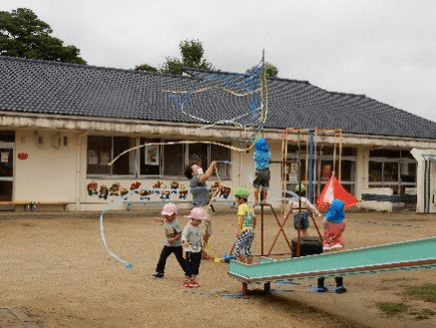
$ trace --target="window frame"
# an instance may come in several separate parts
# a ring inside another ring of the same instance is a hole
[[[113,174],[114,167],[110,165],[110,173],[89,173],[89,139],[90,137],[111,138],[111,145],[109,162],[113,161],[114,157],[115,147],[115,138],[129,138],[131,143],[133,139],[136,145],[137,141],[135,137],[126,136],[118,135],[113,135],[109,136],[105,135],[92,134],[87,136],[86,155],[86,177],[89,178],[109,179],[118,178],[129,178],[136,177],[137,168],[136,161],[138,155],[135,151],[133,155],[129,153],[125,155],[134,156],[133,160],[129,160],[129,166],[128,171],[131,171],[133,173],[123,174]],[[102,164],[97,164],[100,166]]]
[[[213,146],[223,147],[226,151],[227,159],[231,163],[232,151],[228,148],[210,143],[208,144],[198,143],[183,143],[177,144],[182,147],[182,161],[180,175],[165,175],[165,151],[166,143],[183,140],[166,139],[161,137],[157,138],[152,138],[145,136],[135,136],[135,137],[119,135],[105,135],[93,134],[87,136],[86,155],[86,177],[90,179],[96,178],[101,179],[131,178],[152,179],[179,179],[184,177],[184,171],[187,164],[192,162],[189,157],[191,145],[206,145],[206,156],[207,164],[202,166],[205,171],[210,164],[213,156],[212,151]],[[131,152],[135,158],[129,162],[133,167],[129,166],[129,170],[133,173],[125,174],[113,174],[113,166],[110,167],[110,173],[88,173],[89,169],[89,138],[93,137],[106,138],[111,138],[110,161],[115,158],[114,153],[114,146],[115,138],[128,138],[133,145],[130,146],[138,148]],[[158,145],[159,167],[159,174],[143,174],[142,166],[145,165],[145,148],[140,146],[148,143],[162,143],[162,145]],[[231,180],[231,164],[221,164],[227,174],[223,174],[220,168],[220,178],[223,180]],[[223,143],[230,146],[232,143]],[[213,175],[211,179],[217,179]]]
[[[393,189],[395,194],[397,194],[399,190],[401,194],[405,188],[416,188],[417,184],[417,161],[412,157],[408,151],[404,150],[396,150],[391,151],[383,149],[377,151],[375,156],[371,156],[371,152],[369,155],[368,164],[368,188],[382,188],[389,187]],[[415,174],[413,175],[408,174],[408,176],[413,176],[415,180],[414,182],[406,181],[401,178],[402,174],[401,169],[404,164],[408,166],[412,163],[415,167]],[[388,181],[385,179],[386,169],[385,171],[386,164],[390,165],[393,164],[397,165],[397,179],[393,181]],[[380,180],[374,182],[371,178],[372,174],[370,170],[371,163],[376,163],[381,164]],[[393,157],[394,151],[398,152],[399,157]],[[388,156],[379,156],[386,154]]]

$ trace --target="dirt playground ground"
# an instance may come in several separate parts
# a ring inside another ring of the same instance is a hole
[[[431,315],[426,319],[417,319],[418,313],[436,311],[436,303],[426,302],[404,294],[407,287],[435,283],[436,269],[425,269],[350,276],[344,277],[344,284],[349,291],[343,294],[334,294],[334,278],[325,279],[330,291],[323,293],[314,292],[316,279],[298,280],[296,285],[272,283],[270,296],[255,293],[240,297],[241,283],[227,275],[227,263],[202,262],[198,279],[201,284],[199,288],[188,289],[182,286],[183,273],[172,255],[168,260],[165,277],[161,279],[151,279],[161,249],[163,233],[159,224],[152,219],[154,215],[143,209],[131,212],[109,212],[104,218],[108,244],[117,255],[132,262],[134,268],[127,269],[108,256],[100,239],[98,213],[24,213],[20,215],[2,213],[0,217],[0,307],[17,307],[41,327],[239,327],[436,327],[436,315]],[[347,212],[347,226],[344,237],[347,249],[436,235],[436,216],[401,213]],[[219,256],[230,251],[235,235],[236,218],[234,212],[218,212],[214,219],[214,234],[211,241],[213,251]],[[270,210],[265,208],[265,248],[267,252],[278,229],[276,221]],[[377,308],[377,302],[392,302],[403,303],[409,307],[406,312],[389,317]],[[273,251],[279,253],[289,251],[282,235]],[[254,248],[255,254],[260,254],[260,232],[258,228]],[[295,237],[295,231],[288,224],[285,229],[291,238]],[[263,285],[249,284],[250,290],[262,290]],[[187,222],[180,214],[179,220],[184,226]],[[312,224],[310,234],[315,236],[316,232]]]

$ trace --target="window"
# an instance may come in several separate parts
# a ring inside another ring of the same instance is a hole
[[[314,158],[316,157],[313,162],[313,172],[312,170],[313,187],[315,191],[315,195],[319,195],[334,171],[337,178],[339,179],[339,147],[336,145],[336,153],[333,147],[326,145],[318,145]],[[293,145],[288,145],[288,160],[295,162],[298,168],[298,158],[300,161],[300,176],[296,173],[299,169],[293,169],[289,168],[291,172],[295,172],[287,177],[289,182],[287,185],[288,190],[292,190],[299,179],[301,179],[302,183],[307,184],[308,177],[305,176],[309,174],[305,164],[309,164],[309,158],[306,145],[300,145],[300,147]],[[341,157],[340,179],[343,187],[351,193],[354,193],[355,186],[356,156],[357,152],[355,148],[347,147],[343,147]]]
[[[204,169],[205,171],[213,160],[224,161],[230,161],[230,149],[217,145],[199,143],[197,144],[186,144],[164,145],[163,147],[163,176],[183,176],[184,174],[185,166],[192,163],[196,163]],[[221,163],[219,166],[219,174],[221,178],[230,178],[230,169],[228,163]]]
[[[87,173],[90,175],[131,175],[135,173],[135,153],[134,151],[124,154],[115,161],[112,166],[108,165],[113,159],[124,151],[135,146],[136,143],[134,138],[124,137],[88,136],[87,167]]]
[[[158,145],[151,145],[149,146],[145,146],[140,148],[140,175],[160,175],[161,159],[161,147]],[[152,139],[140,138],[140,145],[148,144],[152,144],[159,143],[161,139]]]
[[[227,148],[217,145],[213,145],[212,143],[211,148],[211,159],[219,162],[218,167],[218,172],[220,177],[225,178],[230,178],[230,150]]]
[[[136,175],[145,177],[150,176],[175,177],[182,177],[184,174],[185,166],[189,163],[197,162],[205,171],[213,160],[222,161],[219,165],[219,174],[221,178],[230,178],[230,149],[217,145],[199,143],[197,144],[189,144],[181,143],[169,144],[171,140],[140,138],[96,136],[88,136],[87,163],[87,175]],[[127,150],[138,145],[145,145],[139,148],[135,151],[131,151],[124,154],[117,159],[112,166],[108,165],[116,156]],[[160,142],[164,145],[155,145]]]
[[[208,157],[208,150],[210,145],[208,144],[198,143],[200,144],[189,144],[187,145],[188,149],[189,163],[197,163],[204,170],[206,170],[209,164]]]
[[[184,144],[175,144],[173,145],[167,145],[163,146],[163,155],[164,159],[163,168],[163,176],[183,176],[184,172],[185,163],[184,158],[185,158],[184,153]]]
[[[416,162],[411,155],[409,151],[403,150],[374,149],[370,151],[369,170],[369,187],[374,188],[388,187],[393,189],[394,194],[400,193],[404,193],[406,188],[412,188],[416,187]]]

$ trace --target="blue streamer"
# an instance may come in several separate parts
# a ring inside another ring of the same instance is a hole
[[[248,124],[255,126],[256,129],[263,128],[263,123],[260,119],[260,112],[262,109],[262,103],[261,98],[257,91],[260,85],[261,77],[264,68],[262,62],[243,75],[234,73],[230,74],[218,74],[214,73],[210,74],[204,79],[196,83],[191,83],[190,87],[186,94],[180,95],[169,95],[169,97],[174,103],[176,107],[183,110],[185,108],[194,92],[205,85],[208,82],[220,82],[226,87],[242,93],[248,93],[250,96],[250,103],[249,108],[251,117]],[[211,123],[206,120],[184,113],[200,121]]]

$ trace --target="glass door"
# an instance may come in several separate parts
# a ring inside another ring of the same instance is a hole
[[[13,131],[0,131],[0,202],[11,202],[13,199],[13,192],[14,170],[14,157],[15,135]],[[0,209],[9,209],[14,207],[10,204],[3,204],[5,205],[0,205]]]

